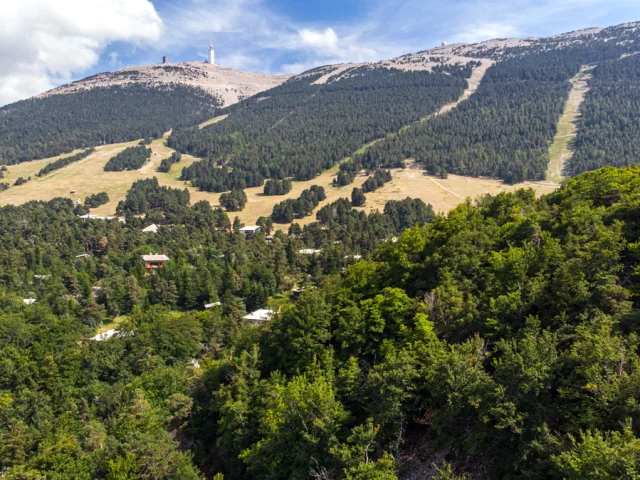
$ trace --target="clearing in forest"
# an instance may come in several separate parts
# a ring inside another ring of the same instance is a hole
[[[564,166],[573,154],[573,142],[577,133],[577,124],[580,117],[580,107],[588,90],[588,82],[591,77],[590,73],[593,67],[585,67],[574,77],[571,80],[572,87],[562,115],[559,120],[556,134],[549,150],[549,163],[547,169],[546,178],[546,182],[560,183],[564,178],[563,172]]]
[[[366,194],[367,200],[364,210],[369,211],[377,209],[382,211],[386,202],[390,200],[401,200],[407,197],[418,198],[433,206],[435,212],[444,214],[469,198],[473,201],[480,196],[486,194],[496,195],[502,192],[511,192],[523,188],[533,188],[538,196],[553,192],[557,187],[553,185],[536,184],[527,182],[514,185],[505,184],[502,180],[470,177],[449,174],[446,180],[430,176],[413,164],[409,168],[392,170],[393,180],[377,190]]]

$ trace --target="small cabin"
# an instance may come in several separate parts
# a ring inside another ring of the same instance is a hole
[[[142,230],[143,233],[157,233],[157,232],[159,228],[156,224],[152,224],[147,227],[143,229]]]
[[[31,305],[35,303],[36,301],[36,299],[32,298],[24,298],[23,301],[23,303],[27,305]]]
[[[299,299],[301,295],[306,289],[305,287],[296,287],[291,290],[291,299],[296,300],[298,300]]]
[[[256,326],[260,325],[270,320],[273,314],[273,310],[267,309],[259,309],[243,317],[244,320],[249,324]]]
[[[158,269],[164,268],[166,262],[169,261],[169,257],[163,254],[158,255],[151,254],[147,255],[142,255],[142,259],[144,260],[146,268],[146,274],[156,273]]]
[[[255,235],[262,228],[259,226],[245,226],[240,229],[240,232],[244,234],[245,238],[249,238]]]

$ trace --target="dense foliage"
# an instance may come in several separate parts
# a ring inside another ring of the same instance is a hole
[[[158,172],[163,172],[165,173],[170,171],[174,163],[178,163],[181,159],[181,154],[177,152],[173,152],[170,157],[166,158],[161,161],[159,166],[157,169]]]
[[[326,194],[322,186],[313,185],[308,189],[304,190],[297,199],[288,199],[274,205],[271,217],[274,223],[290,223],[297,218],[302,218],[310,215],[320,202],[326,199]]]
[[[134,147],[128,147],[109,160],[104,167],[104,171],[115,171],[136,170],[140,168],[148,161],[151,156],[152,150],[143,146],[138,146]]]
[[[158,178],[154,177],[150,179],[144,179],[134,182],[125,199],[118,204],[116,214],[126,216],[143,215],[154,223],[183,224],[190,200],[190,195],[187,189],[181,190],[159,185]]]
[[[351,202],[352,206],[361,206],[365,205],[366,201],[366,197],[363,191],[363,189],[359,188],[354,188],[352,191],[351,198]]]
[[[107,192],[102,192],[97,194],[92,194],[85,198],[84,205],[87,208],[96,208],[109,202],[109,198]]]
[[[80,89],[72,94],[56,94],[22,101],[0,108],[0,163],[13,164],[30,160],[55,156],[79,148],[130,141],[150,137],[159,138],[166,132],[175,127],[194,125],[213,117],[220,100],[201,89],[182,85],[152,85],[132,83],[127,85],[95,88],[88,90]]]
[[[413,158],[431,174],[444,177],[449,173],[500,178],[510,183],[544,179],[548,159],[548,150],[570,89],[569,79],[579,72],[582,65],[617,57],[627,49],[621,45],[598,44],[592,47],[587,46],[540,52],[535,52],[501,61],[489,68],[475,94],[448,113],[410,127],[390,136],[354,157],[354,161],[366,168],[402,167],[404,159]]]
[[[375,170],[374,174],[365,181],[362,186],[362,191],[365,193],[372,192],[383,186],[386,183],[392,181],[392,176],[390,170],[385,170],[379,169]]]
[[[220,188],[220,174],[216,164],[227,163],[237,172],[252,173],[267,178],[283,179],[291,176],[298,180],[309,180],[367,143],[432,113],[445,104],[456,100],[467,85],[463,78],[423,71],[402,71],[394,69],[359,67],[344,72],[339,79],[319,84],[313,84],[322,74],[313,71],[230,107],[226,111],[230,115],[223,120],[202,129],[175,129],[167,142],[171,148],[207,159],[185,169],[182,179],[192,180],[194,185],[204,190],[215,191],[212,187]],[[241,185],[224,185],[225,189],[237,187]]]
[[[224,192],[235,188],[242,189],[260,186],[264,184],[264,178],[261,174],[254,171],[231,170],[225,165],[220,168],[210,161],[200,161],[194,163],[188,167],[183,168],[181,178],[183,180],[191,180],[192,185],[204,191],[217,192]]]
[[[589,81],[589,90],[581,107],[581,114],[578,133],[575,143],[575,151],[568,165],[568,173],[573,175],[607,165],[621,166],[637,163],[640,158],[640,107],[638,101],[638,92],[640,88],[640,58],[636,54],[620,59],[599,64],[592,73],[593,77]]]
[[[192,479],[223,473],[225,479],[395,479],[397,471],[421,466],[404,448],[420,449],[425,466],[437,463],[443,478],[453,478],[453,471],[478,473],[480,478],[634,478],[638,475],[640,371],[638,301],[640,167],[608,168],[578,176],[555,193],[538,200],[530,189],[479,199],[476,207],[468,202],[439,218],[419,199],[388,203],[383,213],[357,211],[344,199],[319,209],[317,223],[291,227],[289,237],[278,231],[268,243],[260,233],[249,240],[233,230],[225,213],[204,203],[183,206],[177,224],[162,226],[156,235],[144,235],[140,228],[149,221],[130,216],[125,223],[78,219],[68,198],[0,208],[0,454],[0,465],[6,478],[73,478]],[[270,297],[289,290],[294,283],[311,286],[290,300],[279,300],[273,320],[257,328],[243,325],[244,311],[268,305]],[[128,314],[113,338],[100,342],[86,340],[105,317]],[[145,275],[141,253],[166,253],[171,259],[156,275]],[[223,305],[209,312],[193,312],[218,298]],[[320,250],[316,256],[298,255],[303,247]],[[37,298],[34,305],[25,305],[20,298]]]
[[[263,194],[266,196],[270,196],[285,195],[292,190],[292,183],[290,179],[285,179],[280,180],[276,179],[270,179],[265,182]]]
[[[230,192],[221,194],[219,200],[220,205],[228,211],[233,212],[239,211],[243,210],[247,202],[247,196],[244,190],[240,189],[232,189]]]
[[[71,163],[79,161],[87,157],[96,151],[95,148],[89,148],[77,153],[77,154],[68,157],[64,157],[49,163],[35,175],[39,177],[47,174],[51,172],[62,168]]]

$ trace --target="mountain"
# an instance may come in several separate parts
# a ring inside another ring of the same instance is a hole
[[[0,163],[11,164],[102,144],[122,142],[147,137],[157,138],[171,129],[170,147],[206,159],[183,173],[183,179],[204,190],[221,191],[235,187],[260,185],[264,178],[308,180],[345,159],[353,160],[341,163],[343,185],[361,168],[403,167],[410,158],[430,174],[444,178],[449,174],[500,178],[510,183],[545,180],[550,159],[550,150],[576,78],[586,71],[598,87],[590,90],[580,107],[586,112],[577,128],[575,161],[565,148],[559,168],[565,175],[615,162],[629,164],[640,150],[640,125],[636,125],[636,103],[632,101],[640,35],[637,22],[605,28],[592,28],[543,38],[495,39],[473,44],[447,45],[378,62],[325,65],[291,77],[249,73],[198,62],[146,66],[99,74],[0,109]],[[615,105],[604,104],[603,90],[620,99]],[[215,116],[225,119],[201,129],[195,126]],[[612,161],[613,153],[623,151],[628,144],[631,150]],[[233,168],[233,175],[218,167],[223,163]],[[621,86],[621,75],[632,83]]]
[[[133,83],[139,83],[149,85],[167,85],[176,84],[199,88],[219,99],[221,106],[228,106],[262,91],[275,87],[288,79],[292,75],[270,75],[262,73],[238,70],[210,64],[203,62],[188,62],[184,63],[135,66],[112,72],[106,72],[88,77],[54,89],[37,96],[39,98],[60,94],[71,94],[96,88],[110,87],[116,85],[129,85]]]
[[[432,175],[445,178],[450,174],[499,178],[509,183],[545,180],[550,159],[549,152],[576,78],[592,70],[595,79],[611,73],[603,80],[610,95],[615,97],[622,77],[632,84],[620,89],[621,101],[605,105],[595,88],[585,98],[584,111],[593,112],[594,118],[583,116],[581,126],[596,124],[590,131],[606,133],[607,141],[581,137],[587,129],[579,129],[577,144],[590,145],[575,160],[594,169],[610,162],[625,164],[635,161],[633,153],[612,159],[609,150],[625,148],[640,151],[637,103],[632,101],[639,66],[640,36],[637,22],[604,29],[595,28],[539,39],[497,39],[470,45],[464,44],[445,46],[375,63],[357,63],[319,67],[289,79],[286,83],[225,109],[226,119],[203,129],[179,128],[168,138],[171,147],[206,159],[184,170],[182,178],[203,190],[216,191],[261,184],[263,178],[309,180],[342,160],[339,184],[349,184],[359,169],[402,168],[410,158]],[[561,170],[583,171],[570,160]],[[233,167],[233,177],[218,166],[223,163]],[[619,129],[610,128],[621,117]],[[606,119],[601,115],[606,106]]]
[[[9,164],[49,157],[74,150],[103,144],[124,142],[149,137],[158,138],[170,129],[181,126],[194,126],[215,116],[218,109],[287,81],[288,76],[272,76],[260,73],[246,72],[203,63],[193,62],[181,64],[167,64],[133,67],[118,71],[102,73],[62,86],[33,98],[0,108],[0,163]]]

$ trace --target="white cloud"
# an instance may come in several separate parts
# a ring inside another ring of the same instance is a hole
[[[325,53],[334,54],[338,49],[338,36],[334,30],[329,27],[322,32],[318,32],[307,28],[301,30],[299,33],[302,44],[315,50],[319,50]]]
[[[0,71],[0,105],[28,97],[71,79],[72,75],[83,72],[96,64],[100,54],[109,43],[119,41],[142,45],[157,41],[163,29],[163,23],[149,0],[46,0],[0,1],[0,63],[4,66]]]

